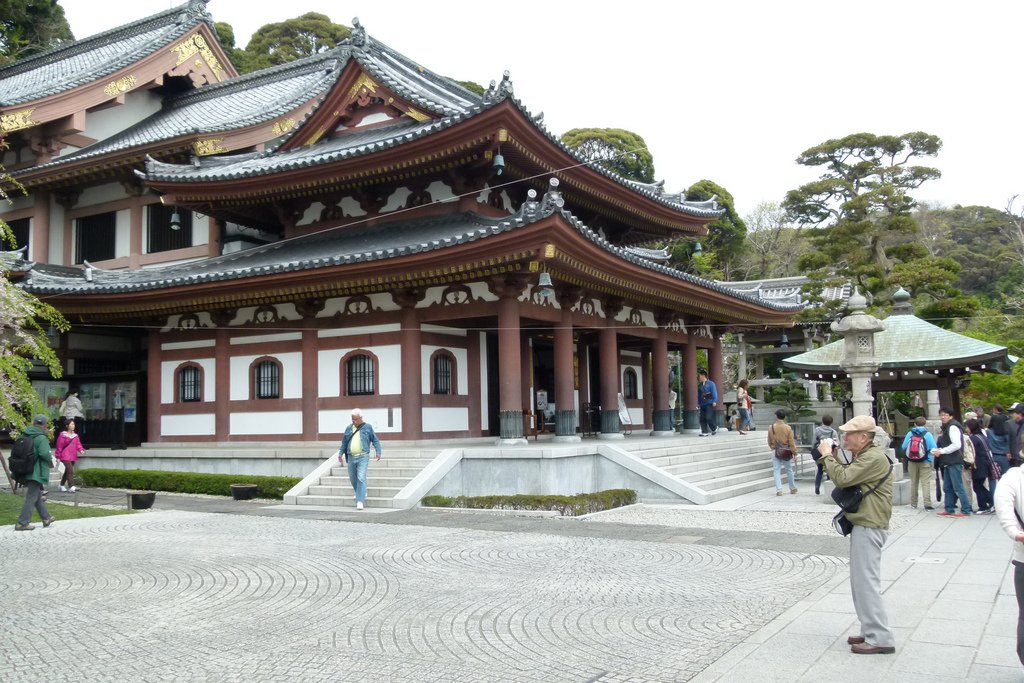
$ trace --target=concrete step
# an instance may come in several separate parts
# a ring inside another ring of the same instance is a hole
[[[724,449],[698,454],[664,455],[642,459],[651,464],[663,468],[710,462],[712,463],[721,461],[734,457],[747,457],[754,458],[761,457],[770,461],[769,453],[766,449],[758,447],[741,447]]]
[[[355,504],[355,498],[350,488],[349,495],[330,496],[308,495],[299,496],[296,504],[300,505],[340,507],[347,507],[354,508]],[[363,505],[368,508],[392,508],[392,497],[372,497],[368,496]]]
[[[354,492],[351,486],[347,484],[344,486],[322,485],[310,486],[308,495],[315,496],[352,497],[354,501]],[[367,497],[392,499],[400,492],[403,487],[383,487],[371,486],[368,481],[367,493]]]
[[[753,481],[763,480],[770,477],[774,486],[773,474],[771,469],[767,470],[760,469],[743,472],[732,473],[724,476],[716,477],[693,483],[706,492],[711,493],[717,490],[747,483]]]
[[[764,461],[749,461],[735,463],[689,472],[678,472],[670,468],[666,468],[667,472],[705,489],[704,482],[755,472],[772,471],[771,463],[766,467]]]
[[[691,474],[724,468],[742,464],[754,464],[760,466],[771,466],[771,460],[762,453],[747,453],[726,455],[718,458],[666,465],[661,465],[662,469],[681,477],[685,477]]]
[[[770,472],[767,477],[764,477],[726,486],[709,492],[711,500],[711,502],[717,502],[749,493],[769,488],[774,488],[774,479]]]

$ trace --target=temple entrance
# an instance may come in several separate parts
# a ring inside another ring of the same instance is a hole
[[[486,383],[485,388],[487,399],[487,428],[484,433],[491,436],[500,436],[500,423],[499,419],[500,399],[498,336],[496,332],[486,332],[486,352],[485,356],[487,371],[482,379]]]
[[[538,429],[547,427],[549,432],[554,430],[555,410],[559,399],[554,391],[555,385],[554,350],[553,343],[550,339],[534,337],[532,341],[533,369],[534,411],[537,416],[537,423]],[[540,391],[546,392],[547,404],[545,408],[540,408],[537,398]],[[572,406],[572,396],[567,399]]]

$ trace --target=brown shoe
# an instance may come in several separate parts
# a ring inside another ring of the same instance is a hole
[[[862,636],[852,635],[847,638],[847,643],[851,645],[861,644],[865,642],[865,638]]]
[[[791,494],[796,494],[798,491],[798,489],[794,488],[793,487],[790,491]]]
[[[851,645],[851,652],[858,654],[895,654],[895,646],[886,647],[874,646],[865,642]]]
[[[48,527],[53,523],[58,520],[55,519],[57,518],[51,516],[48,520],[43,520],[43,526],[44,528]]]
[[[24,525],[18,524],[16,523],[15,527],[15,531],[30,531],[35,529],[36,527],[30,524]]]

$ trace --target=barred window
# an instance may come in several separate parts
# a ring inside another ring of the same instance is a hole
[[[15,248],[19,249],[28,245],[30,236],[30,218],[24,218],[8,221],[8,225],[14,236],[16,244]],[[11,248],[9,243],[4,240],[3,246],[0,250],[6,250]]]
[[[94,262],[114,259],[116,252],[116,212],[107,212],[77,219],[76,223],[77,229],[75,251],[75,263]]]
[[[448,395],[453,393],[452,388],[452,375],[453,365],[451,356],[442,352],[433,357],[433,365],[432,369],[433,377],[433,393]]]
[[[280,369],[277,363],[270,360],[260,362],[255,368],[254,375],[255,399],[276,399],[280,397]]]
[[[373,395],[375,390],[374,359],[367,355],[359,354],[351,357],[346,361],[346,391],[348,396],[363,395]]]
[[[178,378],[179,402],[197,402],[202,400],[202,372],[201,368],[194,366],[187,366],[180,369]]]
[[[627,368],[624,373],[624,381],[623,394],[625,399],[636,399],[639,397],[638,386],[638,380],[636,372],[631,368]]]
[[[176,207],[159,204],[152,204],[147,207],[147,253],[154,253],[193,246],[192,211],[177,208],[180,224],[176,229],[171,223]]]

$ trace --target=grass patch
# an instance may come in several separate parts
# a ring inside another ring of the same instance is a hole
[[[89,507],[76,507],[47,501],[46,506],[51,515],[56,517],[58,521],[63,520],[129,514],[133,514],[126,510],[112,510]],[[24,498],[15,494],[3,492],[0,496],[0,525],[12,525],[16,523],[24,502]],[[37,511],[33,511],[33,522],[41,522]]]
[[[125,470],[93,468],[74,472],[86,486],[95,487],[230,496],[230,484],[257,484],[256,497],[281,500],[284,494],[299,482],[301,478],[246,475],[214,474],[141,470]]]
[[[454,498],[442,496],[428,496],[423,498],[421,502],[423,506],[471,509],[557,511],[563,516],[577,516],[637,503],[637,494],[634,490],[614,489],[589,494],[583,493],[570,496],[540,495],[521,495],[468,497],[462,496]]]

